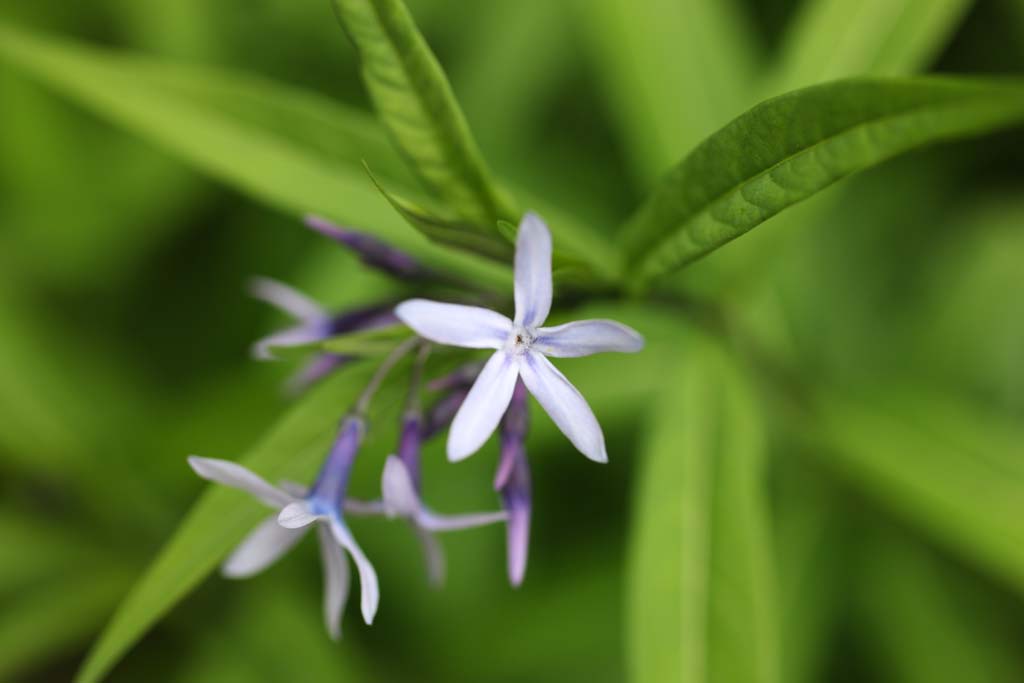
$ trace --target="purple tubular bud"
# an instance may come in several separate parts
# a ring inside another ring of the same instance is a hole
[[[422,429],[422,436],[423,440],[429,439],[448,427],[464,401],[469,392],[469,387],[453,390],[435,402],[429,411]]]
[[[359,417],[348,416],[343,419],[337,436],[326,461],[323,465],[315,483],[306,499],[322,509],[317,512],[332,513],[340,511],[343,505],[350,472],[366,429],[365,421]]]
[[[417,495],[421,490],[421,475],[420,458],[422,438],[422,417],[419,411],[408,411],[403,418],[399,445],[397,455],[406,467]]]
[[[460,367],[451,373],[435,379],[431,381],[427,384],[427,388],[432,391],[440,391],[463,388],[469,388],[475,381],[484,366],[485,362],[473,362]]]
[[[300,394],[335,370],[351,360],[351,356],[326,353],[322,353],[317,355],[297,372],[287,380],[285,388],[287,395],[292,396]]]
[[[336,225],[319,216],[307,215],[303,221],[308,227],[354,251],[364,263],[388,273],[404,278],[414,279],[427,277],[431,274],[411,256],[369,235]]]
[[[324,334],[325,339],[330,337],[352,332],[370,330],[399,324],[400,322],[394,314],[392,304],[373,306],[346,311],[332,316],[326,324]]]
[[[518,587],[523,581],[527,564],[532,500],[530,471],[526,453],[525,442],[528,424],[527,401],[527,392],[522,380],[518,380],[514,390],[512,400],[503,418],[501,426],[501,458],[495,480],[495,487],[500,492],[508,518],[506,527],[508,575],[512,587]]]

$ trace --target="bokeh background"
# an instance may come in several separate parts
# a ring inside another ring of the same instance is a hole
[[[337,307],[401,296],[403,289],[302,228],[297,220],[196,172],[171,155],[56,94],[0,60],[0,681],[67,681],[123,595],[171,533],[204,486],[185,466],[186,453],[232,458],[244,452],[289,404],[280,388],[293,363],[260,364],[248,358],[248,344],[283,320],[244,294],[249,275],[277,276]],[[585,364],[564,363],[567,374],[597,396],[613,462],[598,468],[578,457],[538,412],[530,445],[536,493],[531,561],[525,586],[513,591],[505,581],[503,532],[494,527],[448,537],[449,577],[441,591],[428,588],[414,539],[405,526],[375,519],[356,523],[356,532],[382,577],[383,599],[376,625],[366,629],[350,604],[342,643],[329,642],[320,623],[320,566],[311,542],[257,579],[237,583],[213,576],[168,615],[111,674],[111,681],[625,681],[628,560],[647,392],[659,377],[659,355],[610,375]],[[689,269],[680,280],[695,299],[727,307],[763,344],[813,380],[863,387],[870,402],[948,426],[948,440],[963,439],[1006,480],[1024,477],[1024,134],[1019,130],[910,154],[838,185]],[[949,542],[897,495],[873,495],[856,473],[779,427],[771,440],[772,521],[781,590],[784,681],[1021,681],[1024,673],[1024,561],[1018,553],[995,570]],[[490,0],[472,3],[410,0],[410,8],[442,63],[491,166],[516,184],[605,230],[630,213],[658,172],[684,152],[659,143],[640,95],[670,99],[683,111],[717,95],[713,79],[702,90],[628,89],[630,56],[646,35],[616,20],[609,1]],[[241,0],[0,0],[0,23],[173,61],[255,73],[369,110],[351,49],[325,1]],[[976,0],[947,13],[948,29],[897,71],[1020,73],[1024,68],[1024,1]],[[493,452],[451,467],[436,444],[427,453],[428,496],[444,511],[493,507]],[[787,42],[806,6],[794,0],[741,0],[736,4],[758,64],[767,70],[786,59]],[[856,437],[882,459],[908,456],[878,425],[866,423]],[[365,452],[354,484],[357,495],[372,496],[385,452]],[[918,466],[956,483],[956,464],[917,452]],[[1024,553],[1022,506],[1006,509],[1010,539]],[[657,44],[672,25],[647,27]]]

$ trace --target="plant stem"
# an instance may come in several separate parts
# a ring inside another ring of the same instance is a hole
[[[384,380],[397,363],[408,353],[423,341],[418,337],[413,337],[404,341],[394,348],[379,366],[368,384],[359,397],[353,410],[354,415],[365,418],[367,414],[370,403]]]

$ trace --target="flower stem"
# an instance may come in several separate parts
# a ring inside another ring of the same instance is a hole
[[[423,341],[418,337],[413,337],[404,341],[393,349],[380,365],[358,399],[353,410],[354,415],[365,418],[367,414],[370,403],[386,377],[394,367],[405,355]]]

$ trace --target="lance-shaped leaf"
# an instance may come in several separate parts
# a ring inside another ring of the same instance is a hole
[[[968,0],[819,0],[802,3],[785,36],[779,63],[767,81],[766,94],[771,95],[814,84],[845,77],[865,75],[892,76],[910,74],[927,65],[941,49],[973,2]]]
[[[999,578],[1020,593],[1024,593],[1024,504],[1023,430],[1008,421],[979,413],[961,402],[892,386],[883,385],[862,388],[846,395],[823,389],[816,394],[814,417],[807,421],[822,448],[809,450],[852,485],[963,558]]]
[[[793,204],[812,195],[841,178],[919,146],[940,141],[981,134],[1024,121],[1024,82],[1017,80],[977,80],[962,78],[922,78],[918,79],[858,79],[827,84],[789,93],[758,105],[708,138],[659,182],[652,193],[623,229],[634,271],[642,282],[694,261],[744,233]]]
[[[363,78],[380,118],[394,141],[425,185],[442,200],[448,210],[467,222],[467,229],[489,237],[509,252],[508,246],[496,232],[496,221],[501,218],[513,220],[518,217],[507,205],[492,180],[445,74],[401,0],[332,0],[335,11],[359,54]]]
[[[380,196],[360,165],[362,157],[386,148],[362,115],[314,96],[297,96],[292,89],[275,86],[258,79],[229,77],[222,72],[209,72],[46,38],[0,25],[0,58],[118,124],[146,138],[197,169],[235,187],[258,200],[301,217],[311,212],[371,233],[441,271],[456,273],[481,286],[504,290],[510,277],[507,268],[435,245],[410,228]],[[380,172],[395,168],[395,163],[382,151]]]
[[[79,671],[76,680],[82,683],[98,682],[143,634],[202,581],[247,533],[267,514],[266,509],[255,503],[244,493],[225,487],[209,486],[143,576],[127,595]],[[369,378],[371,367],[361,365],[347,370],[344,374],[333,378],[311,393],[273,427],[266,437],[238,461],[273,483],[284,478],[300,481],[310,478],[323,457],[335,429],[339,412],[350,406]]]
[[[632,537],[629,613],[629,659],[635,683],[766,683],[778,680],[775,586],[769,543],[768,514],[763,467],[764,444],[760,418],[751,391],[730,359],[709,341],[695,338],[682,355],[685,360],[663,382],[664,391],[650,425],[643,472],[638,490]]]

